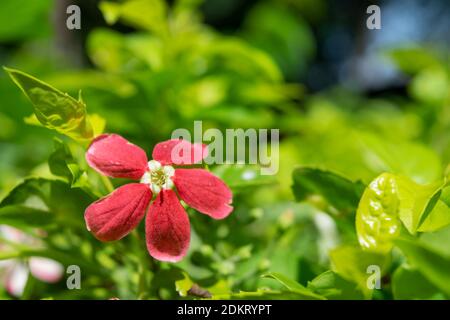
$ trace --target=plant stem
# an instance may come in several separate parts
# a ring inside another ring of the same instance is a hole
[[[114,191],[114,187],[109,178],[105,176],[101,175],[101,179],[108,193],[112,193],[110,192]]]
[[[148,258],[145,251],[142,250],[142,244],[141,246],[142,240],[137,230],[133,230],[132,235],[134,242],[134,246],[138,252],[137,255],[140,261],[139,268],[138,294],[137,295],[138,299],[145,299],[146,296],[148,296],[148,289],[149,291],[148,284],[149,278],[147,277],[149,269],[151,270],[150,260]]]

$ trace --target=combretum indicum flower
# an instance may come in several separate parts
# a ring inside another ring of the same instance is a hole
[[[63,265],[54,260],[42,257],[32,256],[27,259],[11,258],[13,259],[0,260],[0,282],[9,294],[15,297],[21,297],[31,273],[33,277],[47,283],[56,283],[63,277],[64,271]],[[36,248],[41,246],[39,239],[31,236],[13,227],[5,225],[0,225],[0,238],[8,241],[4,243],[0,242],[0,253],[3,251],[9,252],[11,244],[18,245],[28,245]]]
[[[139,183],[130,183],[120,187],[107,196],[91,204],[85,211],[85,218],[88,230],[100,241],[112,241],[120,239],[132,231],[143,218],[148,208],[146,219],[146,241],[148,250],[151,256],[161,261],[178,262],[186,255],[190,240],[190,225],[187,213],[179,201],[178,196],[189,206],[215,219],[223,219],[232,212],[232,193],[225,183],[205,169],[178,167],[192,165],[202,161],[207,155],[207,147],[202,144],[192,144],[184,140],[169,140],[155,145],[152,154],[153,160],[148,161],[146,154],[142,149],[116,134],[103,134],[92,142],[86,154],[87,163],[98,172],[109,177],[135,179]],[[154,201],[150,204],[153,197]]]

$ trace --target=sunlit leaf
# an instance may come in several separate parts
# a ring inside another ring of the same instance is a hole
[[[416,47],[404,48],[398,48],[390,50],[387,54],[402,71],[409,73],[415,73],[427,67],[439,65],[439,61],[434,52],[431,51],[426,48]]]
[[[185,297],[188,295],[188,291],[191,289],[194,284],[194,283],[186,272],[182,272],[181,275],[182,273],[183,278],[175,281],[175,285],[176,291],[181,295],[179,296]]]
[[[163,33],[167,30],[166,19],[166,5],[164,1],[160,0],[126,0],[125,2],[119,3],[104,1],[100,2],[100,8],[107,22],[110,24],[116,23],[119,19],[130,26],[159,33]]]
[[[47,84],[23,72],[13,69],[5,68],[12,79],[28,98],[33,105],[35,114],[40,123],[49,129],[53,129],[61,133],[69,136],[75,139],[89,139],[93,137],[93,133],[92,128],[86,117],[86,106],[81,100],[77,100]]]
[[[362,247],[369,250],[385,253],[389,251],[392,247],[392,241],[396,239],[400,233],[402,223],[411,234],[415,234],[422,218],[427,209],[430,210],[434,207],[436,197],[438,197],[442,183],[438,183],[427,185],[419,185],[407,178],[387,173],[383,173],[371,182],[364,192],[359,204],[356,217],[356,226],[359,242]]]
[[[429,214],[423,221],[417,230],[420,232],[432,232],[440,229],[446,226],[450,225],[450,209],[447,204],[443,201],[439,199],[436,204],[431,210]]]
[[[333,270],[347,280],[356,283],[359,289],[363,292],[366,297],[370,297],[372,289],[368,288],[368,280],[371,275],[368,271],[369,267],[374,266],[378,267],[381,273],[385,269],[388,262],[387,257],[376,253],[364,251],[356,246],[342,246],[330,251],[330,257],[332,262]]]
[[[406,176],[418,183],[430,183],[434,182],[442,177],[442,166],[441,161],[437,154],[432,149],[420,144],[409,142],[394,142],[388,141],[374,134],[369,134],[361,132],[358,135],[363,147],[364,156],[368,164],[377,172],[391,172],[397,174]]]
[[[422,70],[418,73],[409,86],[409,90],[412,96],[419,100],[419,101],[440,106],[444,104],[449,95],[450,87],[450,79],[447,71],[443,68],[430,68]]]
[[[106,125],[106,119],[99,115],[94,113],[95,114],[89,114],[88,117],[91,124],[93,128],[94,135],[95,137],[103,133],[105,129]]]

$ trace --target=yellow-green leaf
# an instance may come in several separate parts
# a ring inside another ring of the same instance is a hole
[[[324,300],[325,298],[315,293],[309,289],[305,287],[299,283],[287,277],[280,273],[275,272],[271,272],[262,276],[263,277],[273,279],[277,281],[285,287],[289,291],[313,298],[313,299]]]
[[[418,229],[419,232],[433,232],[442,228],[446,226],[450,225],[450,201],[449,203],[450,195],[450,187],[444,187],[440,193],[436,195],[436,204],[432,209],[429,204],[429,210],[422,216],[421,223]]]
[[[368,285],[368,280],[369,282],[371,274],[369,267],[374,266],[379,267],[381,273],[384,271],[389,262],[388,257],[377,253],[364,251],[360,247],[347,245],[346,246],[342,246],[335,249],[330,252],[330,257],[334,271],[347,280],[356,283],[358,287],[364,294],[366,298],[370,297],[372,290]]]
[[[392,241],[399,236],[401,223],[398,217],[399,205],[399,201],[397,189],[397,185],[394,178],[391,174],[384,173],[371,182],[364,192],[361,199],[357,210],[356,219],[356,227],[359,243],[365,249],[381,252],[388,252],[392,247]]]
[[[392,241],[398,237],[402,223],[411,234],[415,234],[424,218],[432,211],[437,202],[443,183],[439,182],[426,185],[421,185],[416,183],[408,178],[388,173],[383,173],[371,182],[364,192],[359,204],[356,217],[356,226],[359,243],[365,249],[382,253],[388,252],[392,247]]]
[[[33,105],[36,117],[41,124],[47,128],[55,130],[72,138],[81,140],[84,139],[91,139],[93,136],[93,130],[90,123],[87,118],[85,105],[81,99],[77,100],[67,94],[62,92],[46,83],[36,78],[21,71],[8,68],[4,68],[10,76],[14,82],[23,92]]]
[[[167,19],[166,12],[167,10],[165,2],[161,0],[128,0],[121,3],[118,3],[106,1],[102,1],[99,6],[106,20],[109,24],[113,24],[120,20],[126,24],[136,28],[152,31],[160,34],[166,32],[167,28]]]

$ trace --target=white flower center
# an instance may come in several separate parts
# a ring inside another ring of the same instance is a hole
[[[162,166],[158,161],[152,160],[148,162],[148,169],[141,178],[140,182],[148,185],[154,194],[158,194],[162,190],[172,189],[174,185],[172,178],[175,172],[174,168],[171,166]]]

